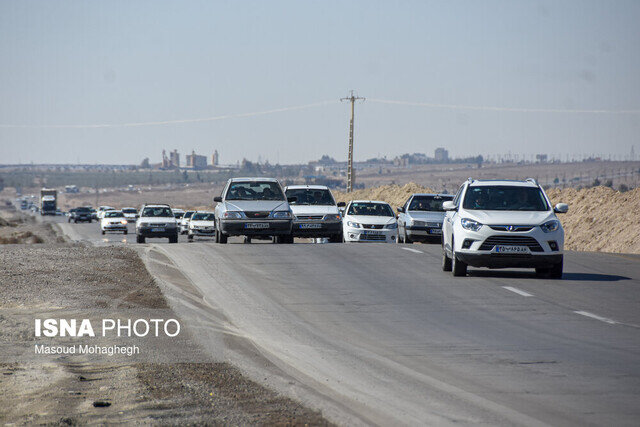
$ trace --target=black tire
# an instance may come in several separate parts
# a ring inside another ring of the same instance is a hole
[[[340,243],[344,242],[344,240],[342,234],[342,233],[338,234],[337,234],[330,236],[329,241],[331,243]]]
[[[463,277],[467,275],[467,269],[468,265],[457,258],[454,251],[452,259],[452,270],[453,276],[458,277]]]
[[[250,236],[245,236],[244,239],[244,243],[246,244],[250,244],[252,239],[251,238]]]
[[[106,231],[105,233],[105,230],[101,230],[101,234],[104,235],[105,235]]]
[[[187,238],[189,242],[193,242],[194,238],[194,236],[190,234],[187,237]]]
[[[410,244],[412,244],[413,243],[412,239],[409,238],[406,231],[406,228],[403,228],[403,243]]]
[[[169,238],[169,243],[178,243],[178,233],[176,233],[176,234],[170,237]]]
[[[563,271],[563,260],[559,263],[554,265],[549,271],[549,277],[552,279],[558,280],[562,279]]]
[[[123,233],[125,235],[129,234],[128,233],[128,230],[124,230]]]
[[[77,224],[78,220],[77,222],[77,219],[74,219],[74,224]]]
[[[145,243],[145,237],[140,235],[136,235],[136,242],[141,244]]]
[[[228,240],[228,236],[225,234],[221,232],[217,231],[218,236],[217,237],[218,243],[222,244],[226,244]]]
[[[447,256],[446,252],[443,246],[442,253],[442,270],[446,272],[448,272],[452,271],[452,259]]]

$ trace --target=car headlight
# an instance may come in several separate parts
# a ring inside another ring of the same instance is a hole
[[[337,214],[328,214],[324,216],[323,220],[326,221],[340,221],[341,219],[341,215]]]
[[[387,224],[385,227],[385,228],[390,229],[397,229],[397,223],[390,223],[392,224]]]
[[[360,224],[356,222],[348,221],[347,220],[347,225],[350,227],[357,228],[361,228]]]
[[[121,220],[121,223],[125,225],[128,223],[127,220]]]
[[[290,219],[291,217],[291,213],[288,211],[277,211],[272,213],[272,218],[285,219]]]
[[[242,214],[240,212],[234,211],[227,211],[222,214],[223,218],[228,219],[240,219],[242,218]]]
[[[141,222],[140,225],[140,227],[148,227],[149,225],[149,223],[147,222]]]
[[[461,224],[464,229],[473,231],[477,231],[481,230],[482,224],[476,221],[466,218],[462,218],[461,220]]]
[[[550,220],[539,226],[546,233],[557,231],[561,223],[557,220]]]

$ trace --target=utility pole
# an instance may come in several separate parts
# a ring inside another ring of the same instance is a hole
[[[347,101],[347,100],[351,102],[351,114],[349,134],[348,164],[347,181],[347,193],[352,192],[355,180],[353,168],[353,146],[354,124],[354,106],[356,100],[365,100],[365,98],[355,96],[352,89],[349,97],[341,98],[341,101]]]

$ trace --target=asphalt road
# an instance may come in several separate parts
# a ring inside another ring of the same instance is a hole
[[[196,328],[201,327],[203,315],[216,333],[240,338],[291,380],[274,386],[324,411],[331,419],[346,423],[429,425],[466,424],[512,425],[639,425],[640,417],[640,256],[569,252],[565,257],[565,278],[559,281],[538,279],[529,271],[471,270],[468,278],[455,278],[441,271],[439,245],[341,244],[303,244],[285,245],[190,243],[167,244],[165,239],[137,246],[134,235],[100,235],[96,224],[61,225],[69,237],[98,244],[129,244],[138,248],[148,261],[170,266],[187,278],[192,291],[171,293],[174,303],[182,304],[181,316]],[[214,354],[231,341],[214,339],[213,333],[201,333],[200,343]],[[252,372],[255,377],[261,368],[255,363]],[[194,309],[195,300],[200,300],[200,309]]]

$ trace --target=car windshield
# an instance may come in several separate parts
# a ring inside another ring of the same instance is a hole
[[[80,207],[82,208],[78,208],[74,209],[75,212],[80,213],[89,213],[92,211],[88,208],[86,208]]]
[[[183,217],[184,213],[182,212],[174,212],[174,214],[175,218],[179,218],[178,219]]]
[[[394,217],[393,211],[389,205],[385,203],[354,202],[350,204],[347,215],[358,215],[375,216]]]
[[[121,212],[105,212],[105,218],[114,218],[123,217],[123,213]]]
[[[184,213],[183,218],[188,219],[186,218],[191,218],[191,217],[194,213],[194,211],[188,211]]]
[[[209,221],[213,221],[214,219],[214,214],[212,213],[195,213],[192,217],[191,219],[194,220]]]
[[[121,212],[126,213],[131,213],[135,214],[137,212],[136,209],[130,208],[126,208],[121,210],[123,211]]]
[[[173,214],[170,208],[166,207],[145,207],[142,214],[143,217],[173,217]]]
[[[235,182],[231,183],[226,194],[226,200],[286,200],[280,186],[277,182],[267,181],[251,181],[249,182]]]
[[[537,187],[509,186],[474,186],[468,188],[465,195],[463,205],[463,209],[482,210],[526,211],[545,211],[549,209],[548,204],[541,190]]]
[[[290,201],[291,205],[324,205],[335,206],[335,202],[329,190],[325,189],[288,189],[286,192],[287,199],[295,197],[296,201]]]
[[[414,196],[409,205],[408,211],[423,211],[444,212],[442,205],[444,201],[452,200],[454,196],[443,196],[435,195],[433,196]]]

